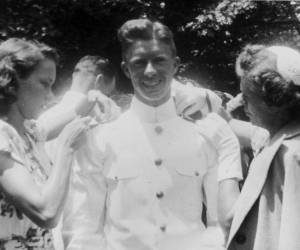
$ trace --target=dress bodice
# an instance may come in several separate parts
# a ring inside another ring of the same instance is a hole
[[[51,167],[51,163],[42,149],[43,143],[41,134],[38,130],[34,122],[28,121],[25,123],[27,143],[25,142],[13,127],[0,119],[0,154],[8,155],[16,164],[27,169],[38,186],[42,186],[47,179],[47,173]],[[19,249],[42,250],[53,250],[53,242],[51,233],[49,230],[38,227],[16,207],[7,200],[4,193],[0,191],[0,249],[7,250]]]

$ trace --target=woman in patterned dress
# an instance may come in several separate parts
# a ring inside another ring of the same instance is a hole
[[[36,119],[51,96],[51,89],[56,77],[56,70],[57,54],[53,49],[41,43],[16,38],[12,38],[0,43],[0,171],[0,250],[7,250],[18,249],[43,250],[54,249],[50,229],[56,225],[67,195],[71,170],[72,153],[75,148],[80,137],[88,127],[89,118],[79,118],[68,124],[61,134],[59,140],[58,153],[54,163],[48,160],[44,151],[40,150],[40,143],[44,135],[31,120]]]

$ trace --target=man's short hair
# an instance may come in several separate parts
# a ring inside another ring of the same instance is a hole
[[[101,74],[104,76],[105,80],[110,81],[115,77],[116,73],[116,71],[113,65],[110,61],[110,60],[101,56],[95,55],[86,55],[79,60],[75,67],[74,72],[75,73],[77,72],[86,70],[91,71],[95,71],[95,74]]]
[[[130,20],[126,22],[122,25],[118,31],[118,38],[121,44],[122,50],[122,55],[124,60],[125,58],[126,52],[131,45],[138,40],[142,40],[147,41],[156,40],[164,43],[170,47],[173,56],[176,56],[176,48],[173,37],[173,34],[169,28],[161,23],[157,21],[152,21],[146,18],[136,19]]]

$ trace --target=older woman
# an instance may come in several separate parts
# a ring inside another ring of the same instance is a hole
[[[228,249],[281,250],[286,249],[295,250],[300,248],[300,239],[298,231],[300,227],[300,108],[300,53],[287,47],[279,46],[268,47],[254,45],[246,47],[237,59],[237,72],[241,79],[241,88],[245,105],[245,110],[252,123],[268,130],[270,137],[269,141],[258,153],[251,164],[249,173],[239,198],[235,206],[234,215],[227,244]]]
[[[41,43],[13,38],[0,44],[0,113],[1,117],[0,124],[0,249],[53,249],[52,238],[49,229],[55,226],[63,206],[67,194],[71,168],[72,153],[77,141],[88,126],[89,118],[77,119],[68,125],[61,135],[57,158],[54,164],[49,161],[37,145],[42,136],[35,124],[29,120],[36,119],[51,96],[51,89],[56,77],[56,65],[57,55],[53,49]]]

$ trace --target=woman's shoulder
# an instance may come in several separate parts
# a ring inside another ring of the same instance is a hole
[[[17,142],[19,137],[19,136],[16,130],[8,123],[3,120],[0,119],[0,151],[9,152],[11,151],[11,146],[12,144]]]
[[[297,120],[297,122],[294,122],[284,130],[285,138],[283,142],[283,145],[289,149],[289,151],[293,152],[294,151],[300,154],[300,120]]]
[[[281,157],[283,162],[286,164],[284,165],[292,165],[295,163],[297,163],[300,167],[300,130],[299,133],[295,134],[294,135],[289,137],[284,140],[283,141],[279,151],[278,152],[279,157]]]
[[[6,135],[10,136],[8,135],[18,135],[18,134],[14,127],[5,121],[6,120],[0,119],[0,134]]]

